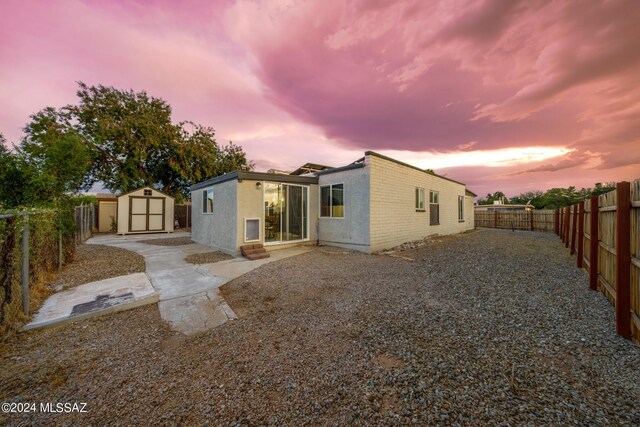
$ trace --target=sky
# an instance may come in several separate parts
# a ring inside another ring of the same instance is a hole
[[[509,195],[555,187],[592,187],[594,183],[640,178],[640,6],[636,0],[545,1],[491,0],[393,0],[328,1],[324,0],[230,1],[192,0],[109,1],[89,0],[0,0],[0,130],[10,142],[18,142],[30,115],[47,106],[59,107],[76,102],[77,81],[148,92],[172,105],[174,122],[189,120],[215,128],[218,142],[241,144],[258,169],[292,170],[306,162],[338,166],[351,163],[369,149],[458,180],[481,196],[500,190]]]

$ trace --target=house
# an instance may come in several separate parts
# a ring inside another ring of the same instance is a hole
[[[343,247],[369,253],[375,252],[432,235],[454,234],[474,228],[473,205],[475,194],[466,189],[464,184],[432,173],[368,150],[363,157],[346,166],[332,168],[308,163],[294,172],[304,171],[295,175],[236,171],[193,185],[191,191],[193,205],[192,224],[192,239],[229,254],[237,255],[242,245],[263,244],[268,250],[312,242]]]
[[[534,205],[526,204],[504,204],[499,201],[494,201],[494,203],[490,205],[479,205],[475,207],[475,211],[494,212],[506,212],[529,211],[535,209]]]

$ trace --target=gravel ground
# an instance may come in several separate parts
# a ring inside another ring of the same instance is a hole
[[[57,275],[51,285],[52,289],[67,289],[91,282],[124,275],[145,271],[145,261],[143,256],[125,249],[102,245],[84,244],[77,247],[74,257],[73,262],[64,266],[62,271]]]
[[[233,257],[227,254],[220,252],[206,252],[204,253],[200,253],[188,255],[185,259],[186,263],[197,264],[206,264],[219,262],[224,260],[233,259]]]
[[[20,335],[0,351],[0,401],[41,402],[87,402],[88,414],[0,414],[0,424],[201,424],[207,421],[212,425],[419,425],[432,424],[493,425],[640,424],[640,346],[615,336],[614,309],[603,296],[588,289],[586,275],[574,267],[574,261],[553,234],[489,230],[440,239],[410,253],[415,262],[393,257],[334,253],[319,250],[266,265],[222,287],[225,299],[241,318],[201,335],[187,337],[172,333],[160,319],[155,305],[54,329]]]
[[[172,238],[154,239],[142,240],[138,242],[140,243],[161,246],[177,246],[186,245],[194,243],[189,237],[176,237]]]

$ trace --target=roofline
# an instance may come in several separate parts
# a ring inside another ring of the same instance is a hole
[[[116,196],[116,199],[123,196],[128,195],[137,191],[145,189],[150,189],[159,193],[165,196],[170,198],[175,199],[174,197],[169,195],[150,186],[144,186],[122,194]]]
[[[440,178],[462,185],[466,187],[467,186],[463,183],[441,175],[435,173],[431,173],[424,170],[420,168],[398,160],[392,158],[372,151],[366,151],[365,154],[366,155],[374,156],[382,159],[396,163],[403,166],[411,168],[436,177]]]
[[[465,192],[474,197],[478,197],[478,195],[472,191],[468,189],[465,186]]]
[[[309,184],[318,184],[318,178],[314,177],[291,175],[286,175],[260,172],[234,171],[229,173],[195,184],[190,187],[190,191],[193,191],[225,182],[233,180],[267,181],[288,183]]]
[[[353,163],[348,165],[340,167],[333,168],[321,171],[320,171],[313,173],[317,176],[325,175],[340,172],[354,169],[363,168],[365,164],[361,163]]]

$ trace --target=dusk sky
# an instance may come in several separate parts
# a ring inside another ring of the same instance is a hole
[[[94,0],[0,1],[0,130],[10,142],[18,142],[29,115],[47,106],[59,107],[75,102],[76,81],[146,91],[171,103],[174,121],[190,120],[216,128],[218,143],[232,141],[242,146],[259,169],[292,169],[308,161],[335,166],[347,164],[373,150],[463,182],[480,196],[500,189],[509,195],[559,186],[591,187],[595,183],[640,178],[640,3],[636,1],[541,1],[491,0],[483,1],[264,1],[102,1]]]

